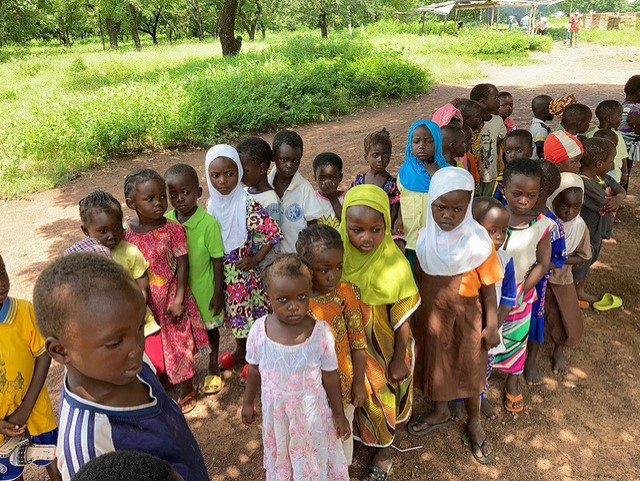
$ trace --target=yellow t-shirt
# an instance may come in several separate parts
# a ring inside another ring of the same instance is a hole
[[[29,301],[8,297],[0,308],[0,419],[3,419],[13,412],[20,406],[32,380],[35,366],[35,358],[45,354],[45,341],[36,326],[33,306]],[[37,436],[51,431],[56,428],[57,424],[46,388],[44,385],[27,421],[27,427],[30,435]],[[4,442],[4,435],[0,434],[0,443]]]
[[[410,190],[404,187],[398,178],[397,182],[400,193],[400,199],[401,213],[404,231],[404,238],[406,242],[406,249],[415,250],[418,236],[418,231],[425,226],[428,206],[428,194]]]

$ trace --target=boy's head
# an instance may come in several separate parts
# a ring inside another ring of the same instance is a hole
[[[623,112],[623,108],[621,103],[615,100],[606,100],[599,103],[595,111],[596,116],[599,122],[600,128],[608,128],[617,129],[621,123],[621,117]]]
[[[636,103],[640,102],[640,75],[633,75],[627,81],[624,88],[624,92],[627,97],[631,102]]]
[[[593,137],[585,141],[584,146],[584,154],[581,160],[582,170],[591,172],[592,174],[600,176],[604,175],[614,168],[614,160],[616,153],[616,147],[612,142],[604,138],[598,137]]]
[[[497,251],[504,244],[509,224],[509,213],[505,206],[499,201],[492,197],[474,197],[472,205],[472,215],[475,220],[486,229]]]
[[[598,130],[594,133],[593,137],[602,138],[604,138],[610,141],[616,146],[617,146],[618,140],[618,135],[612,130],[608,128],[603,128]]]
[[[472,147],[473,141],[473,130],[468,125],[464,125],[462,128],[465,136],[465,149],[466,151],[470,151]]]
[[[517,158],[530,158],[533,153],[533,142],[531,133],[527,130],[521,129],[517,129],[507,133],[504,140],[504,160],[505,164]]]
[[[584,150],[582,143],[576,136],[572,135],[566,131],[557,131],[550,134],[545,140],[543,148],[543,154],[545,159],[557,165],[561,172],[568,172],[579,173],[580,167],[580,160],[583,154]]]
[[[441,127],[440,128],[442,139],[442,145],[443,155],[448,159],[462,157],[464,156],[466,151],[465,144],[465,134],[461,127],[449,124]]]
[[[167,187],[170,204],[176,211],[184,216],[189,217],[197,210],[198,200],[202,195],[202,189],[199,184],[199,178],[197,173],[193,167],[187,164],[182,163],[173,165],[166,171],[164,176]]]
[[[519,215],[530,215],[535,207],[542,192],[541,186],[542,182],[542,170],[538,162],[532,159],[515,159],[506,165],[503,175],[503,179],[502,192],[512,213]]]
[[[64,366],[77,384],[103,393],[130,384],[141,370],[144,347],[144,336],[143,321],[145,314],[145,300],[137,284],[123,268],[111,259],[92,253],[78,253],[57,259],[40,274],[35,284],[33,298],[37,324],[46,341],[46,348],[51,357]]]
[[[561,173],[557,166],[550,161],[542,159],[543,160],[538,160],[542,173],[541,184],[542,193],[539,200],[546,202],[546,199],[560,186],[561,180]]]
[[[182,477],[174,470],[168,462],[146,453],[135,451],[127,451],[119,450],[96,457],[86,463],[71,480],[74,481],[107,481],[111,480],[126,481],[185,481]]]
[[[551,96],[545,95],[538,95],[532,99],[531,107],[534,117],[541,120],[545,122],[552,120],[554,116],[549,112],[549,106],[552,100]]]
[[[485,83],[474,86],[470,93],[470,99],[478,102],[482,106],[484,113],[484,119],[488,120],[492,114],[497,116],[500,106],[499,91],[493,84]]]
[[[280,130],[274,137],[272,147],[277,171],[279,175],[287,179],[291,179],[299,169],[301,158],[303,154],[303,141],[299,134],[291,130]]]
[[[123,215],[120,203],[109,193],[98,189],[79,201],[79,212],[81,220],[81,228],[84,234],[97,240],[104,246],[112,250],[120,243],[124,235],[123,222]]]
[[[460,110],[464,120],[464,126],[468,126],[474,131],[480,131],[482,128],[484,123],[483,118],[483,109],[481,104],[471,99],[457,99],[452,102],[454,106]]]
[[[248,187],[252,187],[258,184],[261,180],[266,179],[269,168],[274,157],[273,150],[264,139],[257,137],[248,137],[239,143],[236,148],[242,164],[244,173],[241,182]]]
[[[6,299],[7,299],[10,288],[10,281],[6,267],[3,260],[2,255],[0,255],[0,305],[1,307]]]
[[[513,112],[514,105],[513,96],[509,92],[503,91],[498,93],[499,102],[499,106],[498,113],[503,119],[510,117]]]
[[[562,126],[569,132],[574,135],[587,132],[592,118],[592,111],[587,105],[575,103],[566,107],[562,115]]]
[[[326,197],[329,194],[335,192],[338,188],[343,178],[342,170],[343,166],[343,161],[337,154],[330,152],[323,152],[314,158],[313,165],[314,176],[319,192]]]

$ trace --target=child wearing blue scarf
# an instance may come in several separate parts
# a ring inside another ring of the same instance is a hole
[[[413,269],[418,231],[426,224],[427,196],[433,174],[440,168],[450,167],[442,153],[442,140],[439,126],[434,122],[427,120],[419,120],[414,122],[409,130],[405,153],[405,159],[398,173],[398,185],[400,192],[401,216],[396,226],[396,230],[404,235],[406,242],[406,249],[405,253]]]

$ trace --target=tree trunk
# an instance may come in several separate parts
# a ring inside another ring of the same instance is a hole
[[[141,51],[141,44],[140,39],[138,33],[138,14],[133,4],[129,3],[128,5],[129,11],[131,18],[131,33],[134,44],[137,51]]]
[[[261,21],[260,24],[261,33],[262,37],[262,40],[265,40],[266,36],[266,28],[264,22]]]
[[[235,22],[238,0],[225,0],[223,5],[221,14],[218,23],[218,29],[222,51],[224,56],[240,54],[242,41],[242,37],[234,37],[235,31]]]
[[[106,47],[104,33],[102,25],[102,20],[100,15],[98,15],[98,20],[100,35],[102,43],[103,49],[104,50],[106,50]]]
[[[110,17],[105,17],[105,23],[107,27],[110,43],[110,48],[114,49],[118,49],[118,35],[120,24],[119,22],[114,23]]]
[[[327,14],[325,13],[321,13],[319,17],[318,25],[321,30],[322,39],[323,38],[328,38],[328,23]]]

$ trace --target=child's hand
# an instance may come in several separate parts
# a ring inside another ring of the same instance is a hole
[[[359,383],[354,383],[352,387],[352,397],[351,402],[354,407],[362,407],[368,396],[365,386],[363,382]]]
[[[624,197],[621,195],[615,195],[609,199],[604,208],[606,212],[615,212],[621,205],[623,201]]]
[[[185,309],[182,303],[178,304],[174,302],[174,303],[170,304],[168,308],[167,309],[167,313],[177,322],[181,316],[182,316],[185,311]]]
[[[214,293],[210,301],[209,309],[216,317],[224,308],[224,295],[222,292],[218,294]]]
[[[482,341],[484,346],[487,351],[493,348],[498,346],[500,343],[500,339],[499,334],[497,329],[495,328],[490,329],[485,327],[482,331],[481,336],[482,334]]]
[[[258,265],[259,261],[257,260],[255,256],[250,256],[242,259],[238,261],[237,266],[237,268],[243,271],[247,272],[249,271]]]
[[[334,181],[328,180],[323,183],[321,187],[321,193],[330,200],[338,198],[342,193],[342,192],[338,190],[339,183]]]
[[[393,230],[399,235],[404,236],[404,228],[403,224],[402,217],[399,215],[393,227]]]
[[[400,382],[405,379],[409,376],[409,371],[406,366],[404,359],[398,361],[394,358],[391,362],[389,366],[389,377],[391,381],[396,383]]]
[[[22,435],[26,429],[26,424],[19,425],[15,423],[11,422],[7,420],[0,420],[0,433],[8,437],[13,437]]]
[[[242,410],[241,415],[243,424],[247,425],[247,426],[253,423],[257,417],[254,407],[253,403],[251,404],[244,404]]]
[[[337,432],[338,438],[345,440],[349,438],[351,434],[351,429],[349,423],[344,414],[343,414],[333,417],[335,427]]]

